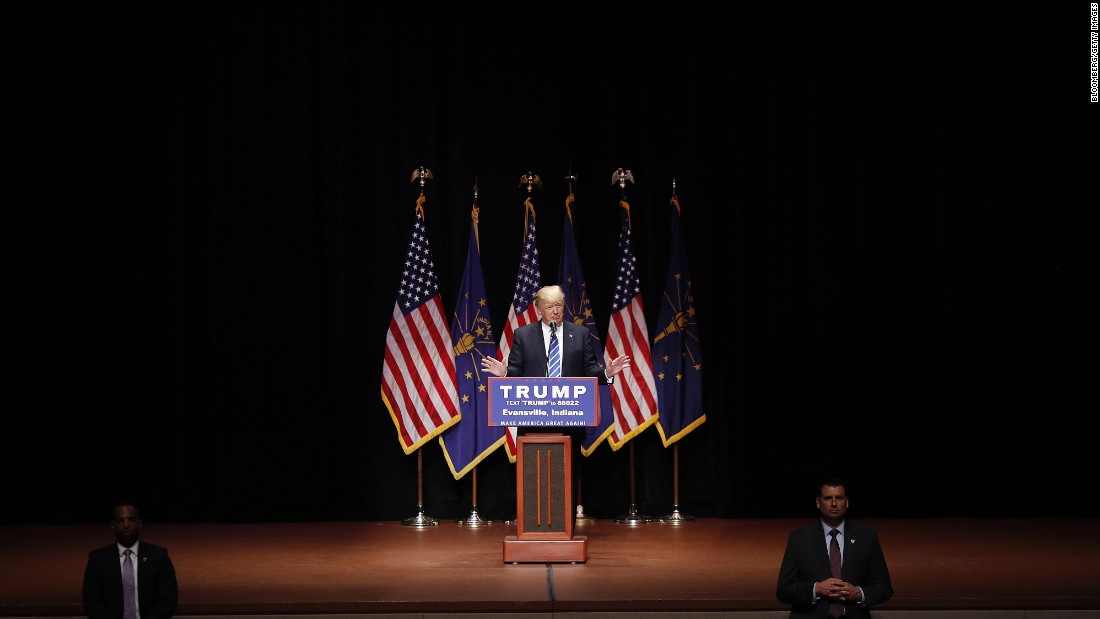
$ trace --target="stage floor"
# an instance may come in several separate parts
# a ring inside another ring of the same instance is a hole
[[[584,563],[504,563],[503,541],[517,529],[501,522],[475,527],[442,520],[437,526],[407,526],[398,521],[265,524],[145,524],[142,538],[168,547],[178,571],[181,616],[481,613],[699,612],[737,614],[758,610],[760,616],[783,616],[773,593],[787,532],[812,520],[808,519],[695,519],[676,524],[624,524],[609,520],[578,521],[573,534],[587,538]],[[861,521],[878,529],[891,570],[896,596],[877,608],[888,616],[922,616],[892,611],[1012,610],[1090,611],[1056,616],[1096,616],[1100,606],[1100,520],[1079,518],[1019,519],[869,519]],[[106,525],[0,526],[0,617],[81,617],[80,587],[87,551],[112,541]]]

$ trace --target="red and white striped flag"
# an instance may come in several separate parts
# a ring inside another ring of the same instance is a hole
[[[415,222],[387,335],[381,390],[381,395],[395,425],[402,448],[407,455],[461,419],[456,385],[454,356],[448,322],[443,307],[430,249],[423,208],[425,197],[422,193],[417,201]]]
[[[631,355],[631,365],[617,376],[611,388],[614,425],[608,440],[613,450],[617,450],[630,439],[655,422],[658,413],[656,388],[636,258],[632,250],[629,205],[623,198],[620,202],[622,223],[618,241],[619,259],[605,354],[605,359],[614,359],[624,354]]]
[[[498,350],[498,358],[507,364],[515,330],[524,325],[539,320],[534,304],[535,294],[541,286],[541,275],[537,242],[535,208],[529,196],[525,201],[525,233],[512,302],[509,309],[507,320]],[[507,451],[510,462],[516,463],[518,449],[517,440],[517,427],[507,427]]]

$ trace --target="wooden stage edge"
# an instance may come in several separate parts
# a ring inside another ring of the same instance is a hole
[[[396,521],[233,524],[146,523],[142,538],[168,547],[176,566],[182,594],[177,617],[372,617],[457,619],[463,617],[677,618],[781,619],[787,616],[786,608],[775,599],[775,582],[787,534],[811,519],[703,519],[675,523],[620,524],[610,520],[578,520],[567,552],[583,549],[586,561],[508,562],[506,541],[517,529],[507,525],[471,526],[444,520],[436,526],[408,526]],[[874,608],[874,617],[888,619],[1100,619],[1100,518],[1009,518],[861,519],[878,530],[894,580],[895,598]],[[0,617],[68,618],[81,616],[80,583],[88,551],[113,541],[105,525],[0,525]]]

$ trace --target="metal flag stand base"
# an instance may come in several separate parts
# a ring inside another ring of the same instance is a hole
[[[438,525],[438,521],[434,518],[426,515],[423,511],[421,506],[418,505],[418,513],[402,520],[402,524],[406,526],[434,526]]]
[[[690,520],[694,520],[694,516],[684,515],[679,510],[679,485],[678,481],[679,475],[679,443],[673,444],[674,470],[674,500],[673,511],[669,514],[659,519],[659,523],[678,525]]]
[[[471,511],[465,519],[456,521],[458,525],[463,525],[473,527],[488,526],[492,524],[492,521],[481,518],[477,508],[477,467],[475,466],[472,471],[472,506]]]
[[[471,510],[470,514],[465,519],[456,521],[458,525],[463,525],[473,527],[488,526],[493,524],[492,520],[483,519],[478,512],[476,505],[474,505]]]
[[[660,518],[658,522],[665,524],[675,524],[677,525],[687,521],[694,520],[695,516],[686,515],[682,514],[676,506],[674,506],[673,511],[665,516]]]
[[[435,518],[425,515],[423,508],[422,460],[422,450],[417,450],[418,462],[418,495],[417,514],[409,517],[402,520],[402,524],[406,526],[418,526],[418,527],[439,525]]]
[[[630,449],[630,487],[631,503],[628,513],[615,519],[615,523],[633,525],[644,524],[654,522],[651,517],[638,514],[635,499],[635,460],[634,443],[632,440],[629,445]]]
[[[653,522],[653,518],[643,515],[639,515],[637,512],[636,505],[632,503],[628,513],[615,519],[615,523],[633,525],[644,524]]]

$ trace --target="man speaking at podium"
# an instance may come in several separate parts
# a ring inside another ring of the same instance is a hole
[[[481,362],[484,370],[497,377],[546,377],[552,375],[551,364],[552,342],[556,339],[560,348],[560,372],[556,376],[573,377],[597,377],[601,384],[612,384],[615,376],[630,365],[630,356],[624,354],[609,362],[605,367],[597,363],[589,331],[586,326],[564,321],[564,292],[558,284],[540,288],[535,294],[535,308],[540,317],[540,321],[527,324],[515,330],[507,364],[493,357],[484,357]]]
[[[564,321],[564,292],[558,284],[540,288],[535,295],[534,304],[540,320],[521,326],[514,331],[511,347],[506,364],[494,357],[483,357],[481,363],[483,369],[495,377],[534,378],[554,376],[596,378],[600,384],[612,384],[618,374],[630,365],[630,356],[623,355],[611,361],[604,367],[597,362],[590,332],[586,326]],[[579,451],[586,429],[582,426],[556,429],[572,438],[574,459]],[[526,434],[525,428],[519,427],[516,434]],[[579,481],[574,474],[573,485]]]

